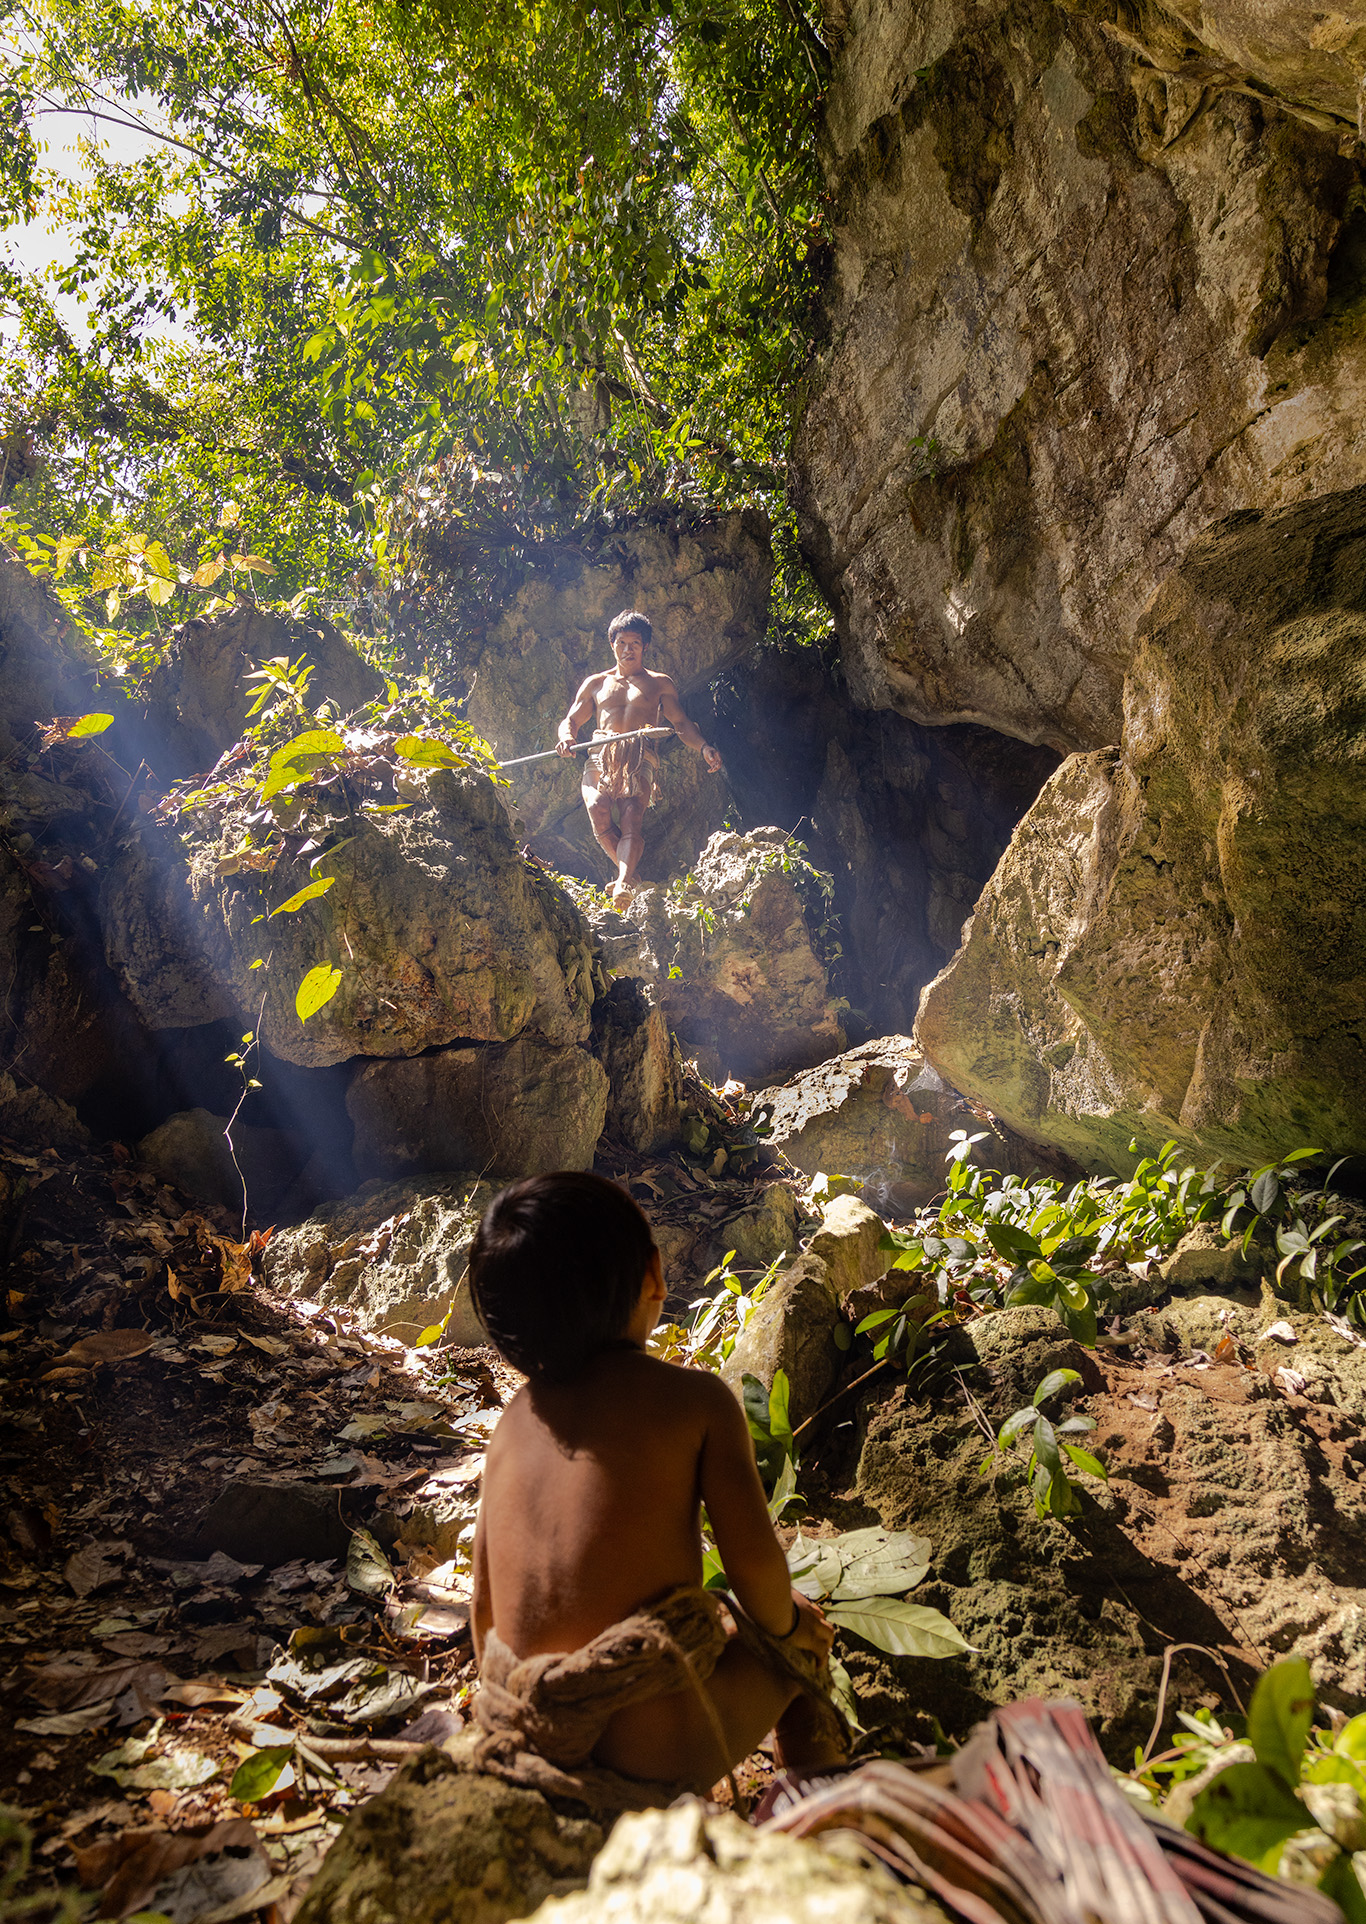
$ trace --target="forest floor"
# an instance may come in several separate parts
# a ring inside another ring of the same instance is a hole
[[[0,1347],[0,1694],[7,1737],[0,1744],[0,1797],[31,1834],[36,1879],[109,1887],[108,1914],[138,1910],[184,1854],[187,1828],[204,1834],[204,1910],[256,1911],[268,1895],[288,1918],[347,1812],[384,1782],[405,1750],[391,1741],[369,1756],[368,1731],[405,1729],[408,1747],[454,1729],[474,1676],[465,1585],[431,1545],[403,1543],[404,1523],[440,1508],[446,1535],[472,1523],[484,1442],[514,1380],[484,1353],[410,1350],[308,1305],[271,1298],[252,1275],[253,1246],[114,1152],[34,1155],[0,1142],[0,1203],[10,1266]],[[244,1872],[212,1828],[249,1817],[258,1840],[248,1872],[270,1888],[239,1890]],[[245,1760],[255,1760],[255,1785],[233,1778]],[[13,1831],[6,1843],[11,1867],[24,1839]]]
[[[0,1247],[7,1255],[7,1290],[0,1308],[0,1719],[0,1918],[18,1893],[48,1891],[73,1916],[75,1887],[101,1892],[101,1915],[124,1916],[150,1908],[221,1923],[274,1906],[274,1924],[287,1924],[348,1813],[383,1786],[402,1759],[463,1723],[475,1673],[468,1619],[468,1551],[487,1436],[519,1380],[488,1351],[417,1349],[363,1331],[348,1314],[269,1294],[254,1271],[264,1237],[241,1242],[224,1216],[190,1203],[115,1148],[37,1154],[0,1139]],[[753,1789],[767,1768],[759,1757],[742,1779]]]

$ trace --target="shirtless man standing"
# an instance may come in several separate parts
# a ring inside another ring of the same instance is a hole
[[[637,611],[624,611],[614,618],[607,629],[617,668],[585,679],[558,730],[558,754],[572,760],[574,740],[596,709],[596,732],[603,735],[622,735],[667,721],[687,746],[701,753],[710,772],[719,772],[723,760],[683,711],[671,676],[644,668],[644,656],[653,632],[648,618]],[[633,879],[644,851],[643,818],[653,798],[658,760],[657,743],[647,739],[603,746],[586,755],[581,792],[596,839],[618,870],[611,897],[616,908],[624,908],[632,897]]]

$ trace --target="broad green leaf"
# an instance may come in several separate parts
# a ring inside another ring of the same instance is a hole
[[[949,1619],[938,1611],[897,1598],[881,1597],[858,1602],[832,1603],[825,1608],[830,1621],[890,1654],[936,1658],[956,1656],[971,1648]]]
[[[709,1589],[728,1589],[728,1580],[718,1552],[712,1544],[703,1542],[703,1587]]]
[[[1037,1422],[1039,1414],[1035,1409],[1026,1409],[1016,1410],[1006,1421],[998,1432],[997,1441],[1002,1447],[1014,1441],[1024,1430]]]
[[[293,1744],[258,1748],[238,1766],[231,1780],[229,1791],[231,1797],[242,1803],[255,1803],[260,1801],[275,1789],[285,1769],[291,1762],[294,1748]]]
[[[1068,1368],[1051,1371],[1037,1386],[1032,1401],[1036,1408],[1070,1385],[1081,1384],[1082,1378],[1078,1371]]]
[[[1251,1189],[1251,1205],[1262,1215],[1267,1215],[1274,1206],[1280,1195],[1280,1184],[1273,1173],[1267,1171],[1258,1176]]]
[[[321,964],[309,971],[299,984],[295,999],[296,1011],[301,1021],[306,1021],[332,999],[341,983],[343,971],[328,964]]]
[[[114,720],[113,713],[91,712],[80,717],[65,731],[67,739],[73,740],[91,737],[101,733],[111,726]]]
[[[1307,1828],[1307,1812],[1282,1776],[1259,1762],[1241,1762],[1222,1770],[1195,1799],[1185,1827],[1212,1848],[1230,1853],[1274,1874],[1283,1843],[1298,1831]]]
[[[336,881],[335,876],[316,879],[303,887],[270,912],[271,917],[285,913],[294,913],[306,903],[326,893]]]
[[[789,1415],[789,1383],[785,1372],[780,1367],[775,1373],[768,1401],[768,1429],[773,1439],[781,1444],[790,1452],[793,1448],[793,1435]]]
[[[890,1532],[874,1527],[846,1533],[837,1540],[843,1569],[831,1598],[840,1602],[872,1597],[901,1596],[921,1583],[930,1565],[932,1547],[929,1538],[908,1532]]]
[[[334,730],[320,729],[309,729],[294,737],[271,755],[269,766],[273,769],[295,761],[297,757],[308,755],[331,757],[345,753],[346,745],[341,735]]]
[[[1041,1253],[1038,1243],[1027,1231],[1015,1225],[997,1222],[984,1224],[986,1236],[996,1254],[1011,1260],[1021,1256],[1038,1257]]]
[[[1040,1413],[1035,1423],[1033,1433],[1034,1450],[1038,1461],[1051,1472],[1059,1471],[1062,1466],[1056,1435],[1051,1423]]]
[[[1081,1447],[1065,1442],[1062,1446],[1066,1453],[1078,1467],[1087,1473],[1103,1480],[1108,1480],[1108,1471],[1101,1461]]]
[[[900,1305],[871,1312],[856,1325],[854,1335],[867,1333],[882,1326],[896,1318],[901,1312]]]
[[[394,752],[397,756],[415,766],[457,768],[466,766],[467,762],[446,743],[437,739],[415,736],[406,736],[394,742]]]
[[[1253,1690],[1248,1713],[1248,1739],[1252,1743],[1258,1764],[1274,1771],[1291,1787],[1299,1784],[1304,1748],[1313,1719],[1316,1697],[1309,1664],[1302,1658],[1282,1659],[1262,1675]]]
[[[1358,1761],[1366,1761],[1366,1712],[1351,1718],[1338,1732],[1333,1744],[1334,1752]]]
[[[780,1521],[787,1506],[796,1494],[796,1468],[793,1455],[787,1454],[775,1482],[773,1492],[768,1502],[769,1518],[776,1523]]]

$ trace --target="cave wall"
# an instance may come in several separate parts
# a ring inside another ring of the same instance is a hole
[[[933,724],[972,721],[1068,752],[1119,738],[1122,683],[1141,611],[1202,530],[1237,508],[1271,509],[1363,478],[1359,425],[1366,381],[1366,230],[1353,75],[1366,14],[1357,0],[1335,14],[1242,0],[1196,7],[1041,0],[860,0],[830,18],[838,50],[822,139],[835,216],[827,343],[813,368],[790,471],[804,541],[838,615],[846,671],[856,700]]]
[[[841,956],[834,967],[835,984],[851,1004],[847,1026],[854,1041],[910,1031],[921,990],[954,952],[971,909],[1020,820],[1057,764],[1055,753],[973,725],[926,729],[892,711],[856,708],[838,664],[814,647],[768,647],[714,683],[712,737],[723,752],[738,812],[747,824],[777,824],[808,845],[814,863],[833,877]]]

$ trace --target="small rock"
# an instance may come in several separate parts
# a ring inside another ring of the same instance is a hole
[[[886,1228],[881,1218],[860,1199],[852,1195],[842,1195],[835,1198],[823,1212],[821,1227],[811,1239],[808,1252],[827,1264],[838,1301],[842,1303],[856,1290],[879,1279],[889,1267],[892,1257],[878,1248]]]
[[[799,1245],[797,1205],[791,1190],[783,1182],[773,1182],[764,1189],[757,1203],[723,1222],[711,1244],[721,1256],[733,1248],[737,1266],[764,1269],[785,1252],[795,1256]]]
[[[331,1486],[267,1479],[237,1478],[228,1482],[207,1513],[199,1534],[204,1545],[240,1561],[273,1567],[297,1559],[320,1561],[347,1557],[351,1534],[343,1515],[349,1492]]]
[[[620,1819],[592,1868],[586,1891],[548,1901],[534,1915],[537,1924],[697,1924],[858,1924],[929,1924],[946,1916],[934,1900],[917,1888],[902,1884],[864,1852],[748,1826],[728,1811],[708,1816],[702,1803],[691,1800],[669,1810],[631,1814]]]
[[[298,1913],[298,1924],[499,1924],[526,1916],[547,1897],[581,1884],[603,1840],[603,1830],[589,1819],[560,1816],[539,1794],[470,1771],[442,1751],[431,1748],[400,1769],[382,1790],[351,1816],[327,1856]]]
[[[0,1136],[8,1136],[16,1141],[61,1149],[80,1148],[90,1141],[89,1133],[70,1104],[34,1086],[20,1087],[9,1073],[0,1074]]]

